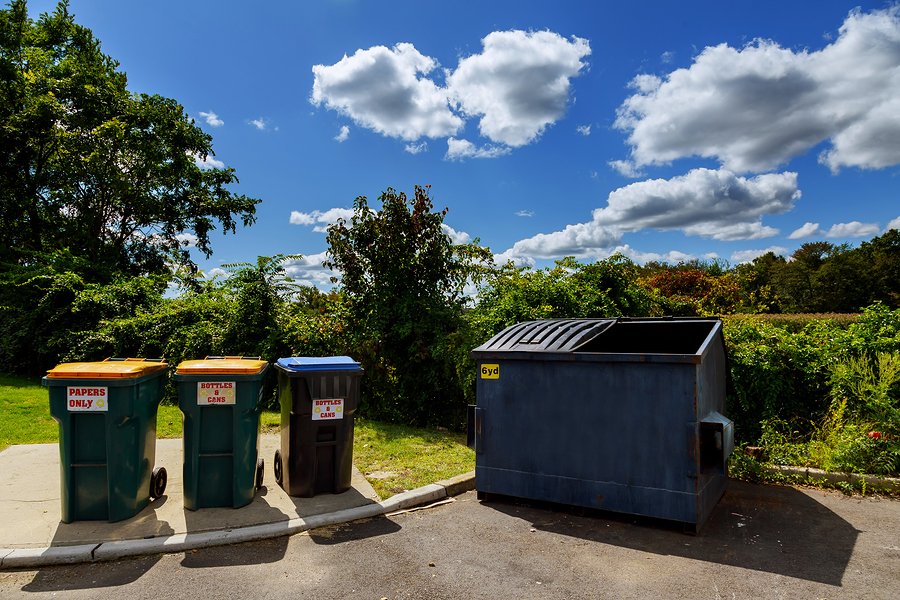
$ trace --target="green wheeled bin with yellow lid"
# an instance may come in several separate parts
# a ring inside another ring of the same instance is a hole
[[[179,405],[183,415],[184,464],[183,468],[184,506],[190,510],[215,507],[240,507],[250,504],[263,482],[264,462],[259,456],[260,415],[264,376],[269,364],[258,357],[226,356],[186,361],[178,365],[174,378],[178,385]]]
[[[160,498],[165,491],[167,476],[164,468],[154,468],[156,443],[157,410],[164,394],[167,364],[160,359],[125,359],[111,358],[98,362],[64,363],[49,371],[41,381],[49,390],[50,411],[60,428],[61,517],[64,523],[85,520],[119,521],[135,516],[149,504],[150,498]]]

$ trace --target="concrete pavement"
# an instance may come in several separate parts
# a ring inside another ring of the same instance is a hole
[[[183,507],[182,439],[157,440],[155,465],[165,467],[169,476],[164,496],[154,500],[135,517],[116,523],[101,521],[79,521],[68,524],[60,522],[59,448],[57,444],[14,445],[0,453],[0,568],[26,568],[44,565],[97,561],[144,554],[166,553],[289,535],[311,529],[380,515],[439,500],[474,488],[474,473],[406,492],[382,501],[362,474],[354,467],[351,489],[341,494],[321,494],[311,498],[289,497],[275,481],[272,464],[275,451],[280,445],[280,435],[261,435],[260,452],[266,463],[264,483],[251,504],[241,508],[208,508],[190,512]]]

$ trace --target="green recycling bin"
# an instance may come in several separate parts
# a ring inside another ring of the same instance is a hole
[[[179,406],[183,414],[184,464],[183,468],[184,506],[190,510],[214,507],[240,507],[250,504],[263,481],[264,464],[259,455],[259,440],[262,382],[269,364],[258,357],[208,357],[203,360],[184,361],[178,365],[174,378],[178,385]]]
[[[101,362],[63,363],[49,371],[41,381],[49,390],[50,411],[60,428],[61,517],[64,523],[83,520],[106,520],[114,522],[133,517],[148,505],[150,497],[160,498],[165,490],[167,476],[164,468],[154,468],[156,443],[157,410],[164,393],[167,364],[160,359],[125,359],[111,358]]]

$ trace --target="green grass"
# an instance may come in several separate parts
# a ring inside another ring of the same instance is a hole
[[[378,494],[383,498],[471,471],[475,469],[475,453],[465,445],[465,434],[416,428],[357,419],[354,426],[354,464],[363,472]],[[371,477],[375,473],[379,478]]]
[[[21,444],[55,442],[58,440],[58,425],[50,415],[48,389],[41,386],[39,378],[14,376],[0,373],[0,451],[13,444]]]
[[[465,446],[465,434],[423,429],[364,420],[357,418],[354,425],[354,464],[365,474],[375,490],[384,499],[398,493],[471,471],[475,464],[474,452]],[[49,390],[42,386],[38,377],[22,377],[0,374],[0,451],[13,444],[58,443],[58,426],[49,413]],[[177,405],[161,404],[157,416],[157,438],[179,438],[182,434],[182,415]],[[280,413],[272,411],[264,411],[261,416],[262,432],[277,434],[280,430]]]

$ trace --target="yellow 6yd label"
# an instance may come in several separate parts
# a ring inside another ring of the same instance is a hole
[[[482,364],[481,369],[481,379],[499,379],[499,364]]]

